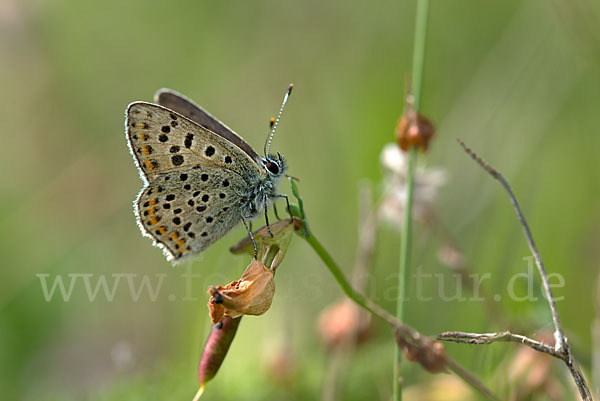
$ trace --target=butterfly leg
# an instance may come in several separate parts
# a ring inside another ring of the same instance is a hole
[[[273,233],[271,231],[270,225],[268,217],[268,203],[267,201],[268,199],[266,195],[264,198],[264,204],[265,220],[267,228],[268,231],[271,237],[274,237]]]
[[[249,235],[254,247],[254,259],[257,259],[257,244],[256,244],[254,236],[246,221],[246,218],[242,217],[242,221]]]
[[[273,197],[284,198],[285,198],[286,201],[286,205],[288,213],[290,216],[290,218],[293,218],[291,211],[289,200],[289,198],[287,195],[283,194],[274,194]]]

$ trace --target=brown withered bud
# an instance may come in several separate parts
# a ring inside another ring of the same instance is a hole
[[[453,270],[458,271],[464,272],[467,264],[464,256],[457,247],[449,243],[445,243],[438,249],[437,256],[438,260],[445,265]]]
[[[435,128],[429,119],[415,110],[412,103],[412,96],[407,96],[406,109],[396,128],[396,136],[398,144],[403,151],[407,151],[411,147],[421,148],[425,151],[427,151],[429,144],[435,133]]]
[[[220,322],[227,316],[233,318],[243,315],[260,315],[266,312],[270,308],[275,289],[275,283],[273,279],[274,271],[266,268],[263,263],[255,259],[253,259],[239,280],[234,281],[224,286],[211,286],[208,291],[211,296],[208,303],[209,310],[213,324]]]
[[[366,341],[370,333],[370,314],[364,313],[351,299],[344,299],[331,305],[322,311],[318,320],[318,331],[327,348],[331,349],[343,345],[356,345]]]
[[[284,340],[284,344],[279,340],[271,340],[265,345],[262,351],[262,363],[267,375],[272,383],[283,386],[288,387],[294,384],[298,377],[299,372],[296,359],[289,339]]]
[[[409,361],[419,363],[423,368],[432,373],[437,373],[445,370],[447,359],[443,345],[437,341],[429,340],[425,340],[421,345],[415,345],[405,341],[397,330],[395,332],[396,341],[398,345],[402,350]]]

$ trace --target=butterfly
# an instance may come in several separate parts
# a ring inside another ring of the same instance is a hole
[[[127,108],[125,121],[127,142],[144,185],[134,202],[134,211],[142,234],[153,239],[153,244],[162,249],[167,259],[175,264],[188,257],[202,252],[242,221],[254,245],[256,257],[257,246],[247,221],[264,212],[268,227],[268,208],[275,198],[284,198],[289,206],[287,195],[278,193],[277,188],[278,181],[286,172],[286,161],[280,154],[274,155],[269,153],[272,139],[283,110],[293,87],[293,83],[288,88],[278,115],[265,142],[264,155],[260,155],[236,133],[189,99],[171,90],[161,89],[155,95],[155,104],[140,101],[131,103]]]

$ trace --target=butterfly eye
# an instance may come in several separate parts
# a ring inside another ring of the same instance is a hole
[[[277,163],[271,161],[267,161],[265,165],[266,169],[272,174],[274,175],[278,175],[280,171],[279,167],[277,164]]]

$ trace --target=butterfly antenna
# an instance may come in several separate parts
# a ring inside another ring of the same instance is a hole
[[[277,118],[271,123],[272,127],[264,146],[264,152],[266,158],[270,151],[271,143],[278,124],[285,106],[292,91],[294,85],[290,84],[287,90],[285,95],[280,109]]]

